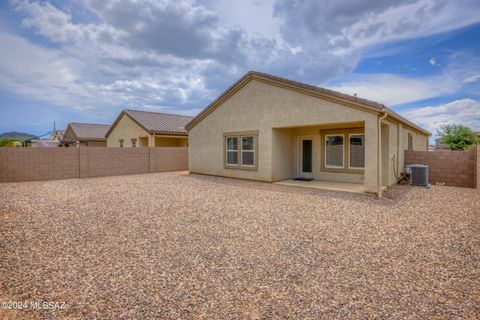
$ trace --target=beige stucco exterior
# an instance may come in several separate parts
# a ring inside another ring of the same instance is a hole
[[[148,132],[128,116],[125,113],[112,129],[107,138],[107,147],[120,147],[120,140],[123,140],[123,147],[132,147],[132,139],[137,139],[137,147],[186,147],[188,144],[188,137],[185,135],[178,136],[168,135],[163,135],[151,133]]]
[[[405,135],[405,129],[395,121],[386,119],[380,121],[378,112],[345,105],[255,79],[252,79],[189,130],[189,171],[198,173],[273,182],[298,176],[297,143],[299,137],[308,136],[313,138],[313,179],[324,180],[363,183],[365,192],[378,193],[380,184],[390,185],[396,182],[393,166],[398,165],[396,169],[403,168],[403,155]],[[326,172],[322,170],[320,165],[323,158],[321,152],[322,130],[336,128],[361,128],[365,135],[365,167],[362,173],[348,173]],[[223,134],[231,132],[250,131],[258,131],[258,141],[257,170],[241,170],[224,167],[224,145]],[[415,150],[426,150],[428,136],[415,133],[413,146]],[[394,155],[401,162],[397,163],[391,160]]]

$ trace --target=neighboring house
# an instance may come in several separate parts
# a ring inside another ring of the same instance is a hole
[[[272,182],[297,177],[363,184],[365,192],[381,195],[382,186],[395,184],[400,173],[404,171],[404,149],[427,150],[429,133],[381,104],[364,99],[258,72],[248,72],[192,120],[186,127],[189,133],[189,172]]]
[[[191,121],[193,117],[188,116],[136,110],[129,110],[127,109],[122,111],[106,134],[107,142],[107,147],[184,147],[188,146],[188,134],[185,128],[186,124]]]
[[[35,140],[30,140],[31,142],[31,147],[43,147],[41,148],[50,147],[58,147],[60,143],[59,141],[50,140],[46,139],[33,139]]]
[[[105,147],[107,144],[105,136],[111,125],[101,124],[77,123],[69,123],[63,135],[63,138],[60,144],[62,146],[78,146],[101,147]]]
[[[31,142],[31,146],[34,147],[58,147],[63,139],[63,137],[65,130],[54,130],[49,133],[49,139],[36,139],[30,140]]]

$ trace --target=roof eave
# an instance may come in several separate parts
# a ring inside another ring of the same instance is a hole
[[[428,136],[430,136],[433,134],[428,131],[424,129],[405,118],[401,116],[392,110],[386,107],[385,107],[383,112],[386,112],[388,116],[389,116],[399,122],[414,130],[418,131]]]
[[[318,90],[313,90],[310,85],[302,85],[295,81],[291,81],[286,79],[281,81],[279,77],[274,76],[270,77],[263,76],[259,73],[254,71],[250,71],[232,85],[226,90],[216,99],[204,109],[185,126],[186,130],[189,131],[195,127],[199,122],[249,82],[255,79],[263,82],[282,87],[286,87],[292,90],[312,95],[321,98],[339,103],[348,106],[360,109],[378,114],[383,112],[387,112],[393,118],[409,127],[429,136],[432,134],[394,112],[382,104],[371,101],[367,101],[372,105],[365,104],[366,99],[357,98],[353,99],[342,98],[340,95],[348,96],[344,94],[334,95],[327,92],[322,92]]]
[[[187,136],[188,136],[188,132],[182,133],[176,132],[160,131],[159,131],[152,130],[148,132],[151,134],[154,134],[169,135]]]
[[[186,130],[189,131],[200,121],[235,93],[252,80],[257,80],[266,83],[281,87],[287,87],[288,89],[305,93],[328,100],[333,100],[339,103],[356,108],[361,108],[361,109],[377,113],[381,111],[384,106],[380,104],[376,107],[369,106],[360,101],[364,99],[349,100],[323,92],[316,91],[305,86],[295,85],[295,81],[284,82],[277,79],[266,77],[254,71],[250,71],[232,85],[208,106],[204,109],[185,126]]]

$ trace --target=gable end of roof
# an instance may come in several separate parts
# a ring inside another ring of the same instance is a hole
[[[128,109],[124,109],[116,119],[106,135],[107,139],[123,116],[127,116],[149,134],[158,133],[158,134],[179,135],[189,135],[184,126],[193,119],[193,117],[184,115],[172,114],[138,110]]]

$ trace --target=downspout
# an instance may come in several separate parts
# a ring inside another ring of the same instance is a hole
[[[381,149],[382,145],[381,136],[381,124],[382,120],[386,118],[388,114],[387,113],[384,109],[382,109],[383,115],[379,117],[378,118],[378,122],[377,126],[378,130],[377,145],[377,196],[381,198],[382,192],[382,160]]]
[[[403,128],[399,123],[397,126],[397,153],[396,158],[397,164],[396,162],[398,177],[400,177],[401,176],[402,168],[400,168],[400,155],[401,149],[400,140],[400,136],[402,133]],[[399,178],[396,177],[397,182],[398,184]]]

